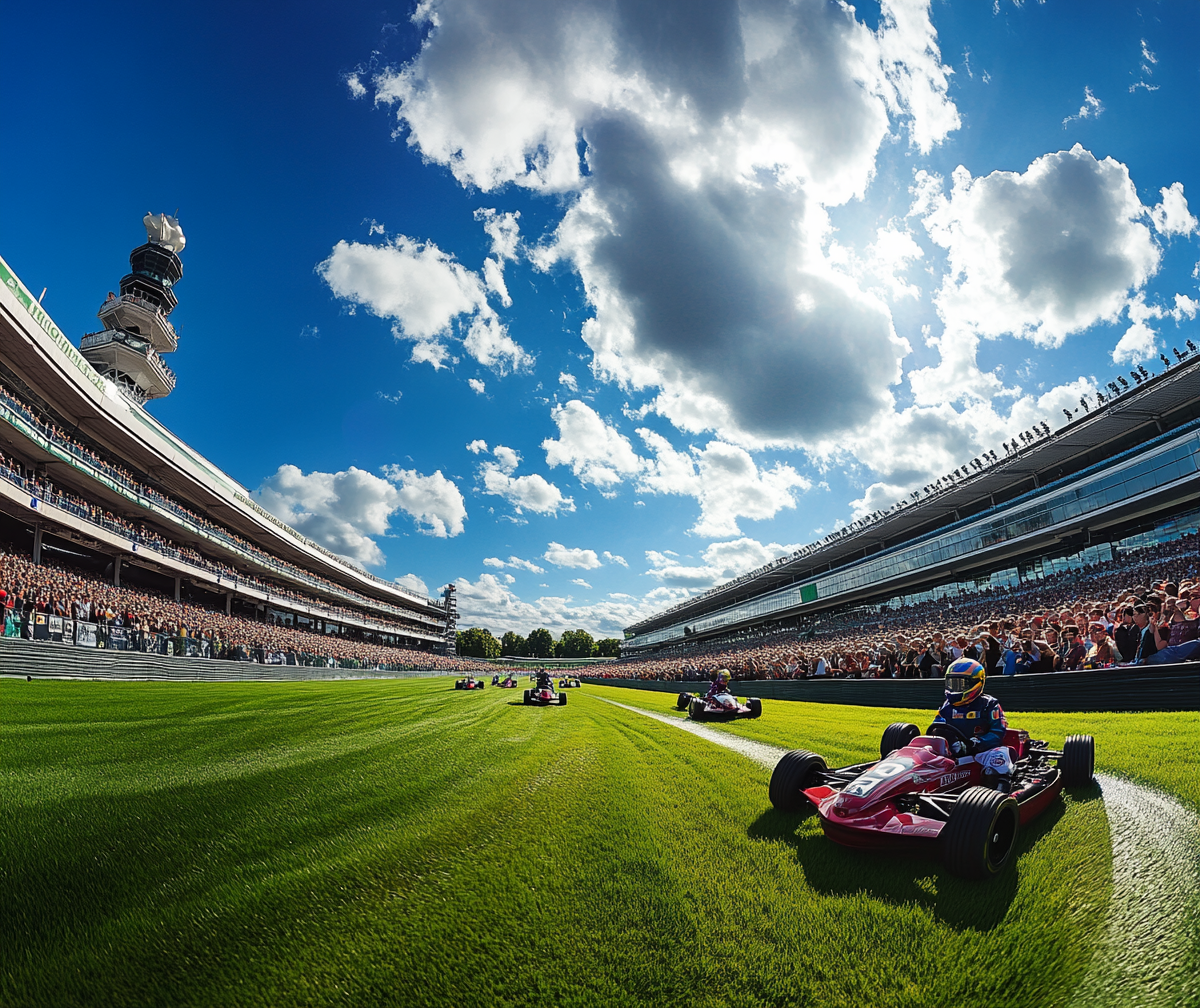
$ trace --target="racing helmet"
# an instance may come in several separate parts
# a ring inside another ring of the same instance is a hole
[[[730,679],[730,672],[726,669],[721,669],[717,671],[716,682],[721,683],[728,683]]]
[[[947,701],[956,706],[969,703],[982,693],[986,677],[984,666],[975,660],[963,657],[953,662],[946,668],[945,679],[945,692]]]

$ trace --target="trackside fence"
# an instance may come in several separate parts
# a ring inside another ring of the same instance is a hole
[[[989,675],[986,688],[1007,711],[1068,713],[1200,711],[1200,663],[1193,662],[1171,665],[1144,666],[1121,669],[1007,677]],[[914,680],[807,679],[803,680],[741,680],[733,682],[731,691],[737,695],[784,700],[935,711],[944,700],[942,679]],[[676,693],[706,689],[708,683],[587,677],[579,678],[589,684]]]
[[[376,678],[417,678],[456,675],[445,670],[417,668],[394,670],[367,667],[351,668],[333,668],[292,664],[265,664],[198,657],[179,657],[130,651],[81,649],[48,641],[33,641],[16,638],[0,638],[0,676],[45,679],[94,679],[168,681],[318,681]]]

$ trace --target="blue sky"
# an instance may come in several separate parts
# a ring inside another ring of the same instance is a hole
[[[345,3],[260,5],[22,5],[6,14],[0,251],[68,334],[98,329],[94,313],[142,236],[141,215],[177,209],[188,239],[179,294],[178,390],[148,409],[304,531],[381,574],[436,588],[456,579],[466,620],[494,630],[584,627],[602,636],[908,494],[1043,419],[1058,427],[1084,394],[1196,336],[1196,222],[1187,203],[1197,186],[1198,12],[1195,4],[965,3],[825,4],[430,2],[418,9]]]

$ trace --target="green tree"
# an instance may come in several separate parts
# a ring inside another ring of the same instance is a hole
[[[544,628],[538,628],[531,632],[526,641],[527,656],[534,658],[548,658],[555,655],[555,643],[552,634]]]
[[[565,631],[562,635],[559,643],[560,657],[569,658],[589,658],[593,656],[595,643],[591,635],[581,628],[573,631]]]
[[[508,631],[501,637],[501,657],[524,657],[527,653],[527,644],[525,639],[518,634],[512,631]]]
[[[495,658],[501,656],[501,644],[494,637],[489,630],[482,628],[471,628],[458,632],[456,636],[456,650],[458,655],[481,658]]]
[[[620,651],[621,641],[614,638],[606,638],[597,641],[597,655],[600,657],[620,657]]]

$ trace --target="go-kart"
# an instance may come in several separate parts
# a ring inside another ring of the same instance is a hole
[[[1007,729],[1002,744],[1009,748],[1014,768],[1008,792],[980,786],[984,769],[972,754],[955,755],[954,742],[970,743],[967,737],[950,725],[933,725],[938,734],[921,734],[914,723],[892,723],[882,735],[881,759],[830,770],[821,756],[805,750],[788,751],[778,762],[770,779],[769,796],[774,808],[790,812],[815,807],[826,837],[849,848],[938,852],[949,871],[966,878],[988,878],[1000,872],[1011,859],[1021,827],[1043,812],[1065,787],[1083,786],[1092,781],[1094,769],[1094,737],[1075,734],[1067,737],[1061,750],[1051,750],[1045,741],[1031,740],[1027,731]]]
[[[566,677],[559,680],[559,689],[576,688],[581,687],[581,683],[578,678]]]
[[[524,705],[536,705],[543,706],[556,705],[565,706],[567,702],[567,695],[562,692],[557,692],[551,688],[545,687],[538,687],[531,689],[525,689],[523,696]]]
[[[491,684],[494,686],[498,686],[500,683],[500,677],[498,673],[497,673],[492,676]]]
[[[473,675],[466,678],[457,680],[454,687],[456,689],[478,689],[482,690],[485,686],[485,682],[481,679],[476,679]]]
[[[753,718],[761,717],[762,711],[761,699],[752,697],[743,702],[734,697],[732,704],[707,699],[697,694],[681,693],[677,699],[677,709],[687,711],[689,719],[698,721],[711,720],[727,720],[746,717]]]
[[[517,688],[518,684],[517,680],[510,674],[503,680],[498,683],[499,688]]]

